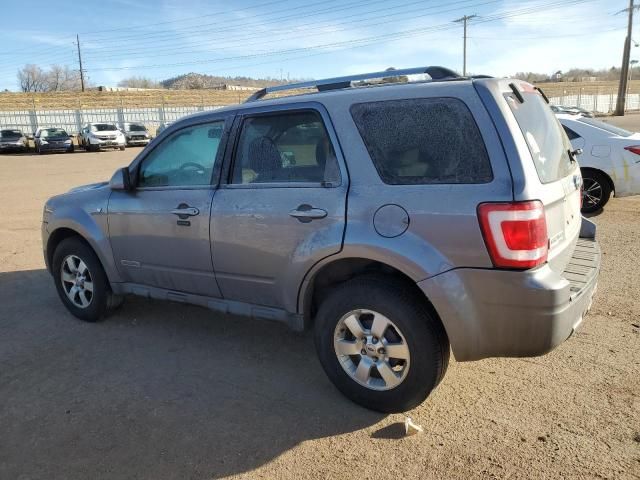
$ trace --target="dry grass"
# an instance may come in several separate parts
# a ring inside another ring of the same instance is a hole
[[[145,108],[163,106],[221,106],[241,103],[253,92],[241,91],[203,90],[151,90],[147,91],[117,92],[61,92],[39,93],[16,93],[10,92],[0,93],[0,111],[19,110],[32,110],[116,108]],[[583,82],[579,83],[565,82],[544,83],[539,85],[549,97],[582,94],[617,94],[618,83],[613,81],[603,81],[601,82]],[[633,80],[629,89],[630,93],[640,93],[640,80]],[[287,94],[301,93],[294,91]]]
[[[241,91],[203,90],[155,90],[153,91],[115,92],[61,92],[39,93],[0,93],[0,110],[32,110],[95,108],[133,108],[156,107],[161,105],[170,106],[220,106],[241,103],[253,92]]]

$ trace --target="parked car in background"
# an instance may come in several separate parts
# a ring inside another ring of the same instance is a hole
[[[107,123],[87,123],[81,130],[78,137],[78,144],[88,151],[97,151],[101,149],[112,148],[118,148],[125,151],[126,143],[126,139],[124,134],[117,128],[115,124]]]
[[[20,130],[16,129],[4,129],[0,131],[0,152],[24,152],[28,150],[28,140]]]
[[[594,224],[580,215],[580,171],[567,137],[541,94],[532,85],[515,79],[463,78],[443,67],[420,67],[261,89],[244,103],[185,117],[172,125],[128,166],[115,171],[111,181],[77,188],[48,200],[44,206],[42,232],[44,258],[62,302],[73,315],[90,323],[100,320],[128,294],[200,305],[216,311],[280,321],[299,331],[312,326],[317,355],[329,379],[350,399],[369,408],[387,412],[408,410],[422,402],[444,377],[451,349],[459,362],[492,357],[525,357],[546,354],[572,335],[588,312],[596,286],[601,258]],[[425,74],[432,78],[411,84],[389,82],[378,86],[352,86],[356,80]],[[262,100],[267,93],[313,87],[318,93]]]
[[[585,117],[582,115],[556,114],[571,142],[573,149],[581,149],[582,153],[578,159],[581,169],[583,181],[583,192],[582,213],[591,213],[603,208],[609,200],[611,193],[618,197],[640,194],[640,133],[635,133],[592,118]]]
[[[554,113],[564,113],[576,115],[582,115],[589,118],[593,118],[594,116],[593,112],[591,112],[583,108],[557,105],[551,105],[551,108]]]
[[[74,151],[74,146],[72,137],[63,129],[59,128],[38,128],[34,135],[34,139],[35,151],[40,154],[52,152],[65,152],[70,153]]]
[[[156,131],[156,136],[157,136],[164,130],[173,123],[171,122],[162,122],[158,127]]]
[[[122,127],[122,131],[125,136],[127,146],[132,146],[147,145],[151,140],[151,136],[146,128],[143,124],[139,123],[124,123]]]

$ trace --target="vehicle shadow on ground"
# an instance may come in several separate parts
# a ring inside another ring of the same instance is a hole
[[[202,308],[131,298],[114,314],[99,324],[84,323],[69,315],[57,297],[50,275],[44,270],[0,273],[0,394],[0,420],[4,441],[0,442],[0,478],[95,478],[107,475],[112,478],[215,478],[250,471],[265,464],[303,441],[350,432],[375,424],[385,417],[350,403],[329,383],[316,358],[311,335],[291,333],[284,325],[216,314]]]

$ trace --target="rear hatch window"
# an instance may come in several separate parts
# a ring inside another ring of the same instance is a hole
[[[480,132],[470,111],[462,101],[454,98],[424,98],[419,99],[393,100],[356,104],[351,107],[351,114],[381,179],[387,184],[398,185],[423,184],[465,184],[488,183],[493,179],[491,164]]]
[[[572,255],[579,233],[581,223],[580,206],[580,173],[577,163],[572,161],[571,154],[572,147],[568,137],[555,115],[540,93],[534,89],[531,85],[519,82],[510,86],[517,88],[518,95],[511,91],[503,94],[515,118],[528,147],[531,159],[523,158],[524,162],[533,160],[540,183],[537,187],[529,189],[529,194],[534,198],[522,198],[522,200],[539,200],[545,205],[545,214],[549,239],[549,249],[548,260],[552,269],[560,273],[564,270]]]
[[[520,92],[525,102],[521,102],[513,93],[506,93],[505,97],[510,108],[513,113],[525,139],[532,156],[539,179],[543,183],[548,183],[556,181],[565,177],[574,170],[575,166],[571,161],[570,155],[571,145],[559,122],[540,94],[530,87]]]

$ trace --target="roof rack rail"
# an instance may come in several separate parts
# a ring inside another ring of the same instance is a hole
[[[273,92],[300,89],[315,88],[319,91],[324,91],[338,89],[351,88],[352,82],[372,79],[396,77],[418,74],[428,74],[432,80],[438,80],[462,78],[455,72],[447,68],[439,66],[428,66],[426,67],[420,67],[376,72],[347,76],[330,78],[319,80],[267,87],[257,91],[246,100],[245,103],[256,101]]]

